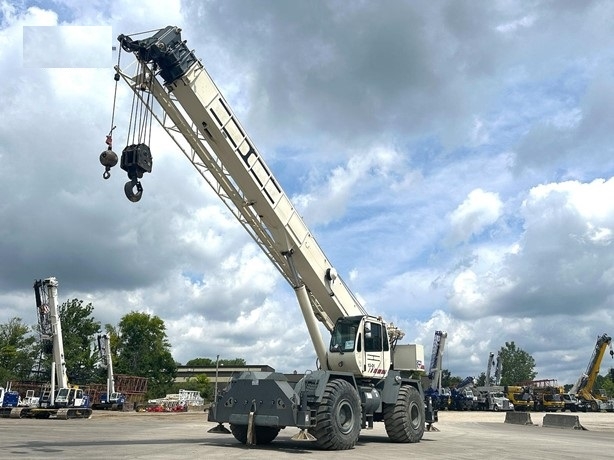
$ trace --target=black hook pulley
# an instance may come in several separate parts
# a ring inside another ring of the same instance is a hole
[[[141,198],[143,189],[138,179],[142,178],[144,173],[150,173],[152,169],[152,158],[150,148],[145,144],[133,144],[124,148],[122,152],[121,160],[120,164],[121,168],[127,172],[130,181],[125,184],[124,189],[126,195],[129,200],[133,202],[138,202]]]

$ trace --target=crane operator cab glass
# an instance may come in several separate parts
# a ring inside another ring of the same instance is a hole
[[[386,328],[383,322],[373,317],[366,316],[340,317],[336,323],[331,335],[331,340],[328,355],[328,361],[329,369],[350,372],[367,377],[384,377],[390,367],[390,347]]]

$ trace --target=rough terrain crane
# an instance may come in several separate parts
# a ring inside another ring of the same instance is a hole
[[[107,373],[106,392],[101,395],[100,401],[92,404],[92,409],[102,409],[123,410],[124,404],[126,401],[126,397],[121,393],[115,391],[115,382],[113,373],[113,369],[111,347],[109,334],[98,335],[98,349],[103,362],[106,365]]]
[[[43,393],[40,398],[37,406],[19,407],[12,409],[10,418],[20,418],[24,417],[45,418],[55,417],[59,419],[90,418],[93,411],[89,407],[89,396],[85,394],[83,390],[69,385],[67,375],[64,354],[62,330],[57,301],[57,290],[58,282],[54,277],[35,281],[34,286],[41,338],[43,348],[52,353],[51,384],[51,390]]]
[[[395,442],[419,442],[425,432],[437,418],[416,376],[417,346],[396,344],[405,334],[380,317],[369,315],[341,278],[318,244],[200,61],[182,39],[180,28],[169,26],[148,37],[136,40],[126,35],[118,36],[122,51],[134,53],[137,67],[129,74],[116,65],[116,81],[123,79],[133,91],[133,114],[135,130],[128,133],[129,144],[122,150],[120,166],[129,174],[124,190],[129,201],[140,201],[143,191],[139,178],[152,170],[152,155],[147,143],[152,117],[158,121],[271,261],[294,290],[317,357],[316,370],[307,373],[294,386],[279,372],[246,372],[236,377],[217,395],[209,413],[209,421],[229,424],[236,439],[245,444],[264,444],[272,442],[283,427],[298,427],[300,437],[312,439],[323,449],[338,450],[353,448],[362,428],[372,428],[374,422],[383,422],[389,438]],[[119,159],[110,147],[100,155],[104,179]],[[319,328],[318,321],[331,333],[328,347]]]
[[[585,411],[599,411],[602,405],[607,402],[607,397],[595,393],[593,388],[600,369],[602,359],[605,353],[606,348],[610,347],[610,354],[614,359],[614,351],[611,344],[612,340],[606,333],[597,338],[596,344],[589,362],[585,373],[581,374],[577,381],[569,391],[570,395],[575,395],[578,402],[578,409]]]

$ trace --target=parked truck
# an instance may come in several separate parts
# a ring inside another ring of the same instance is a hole
[[[515,411],[529,411],[534,409],[534,398],[529,386],[515,385],[504,386],[504,393],[513,405]]]
[[[499,356],[495,365],[494,353],[490,352],[487,364],[487,369],[485,375],[485,385],[476,387],[475,389],[477,398],[477,407],[479,410],[500,411],[505,411],[514,410],[514,405],[505,394],[504,387],[499,385],[502,368],[502,363]],[[496,367],[494,381],[491,377],[493,367]]]
[[[541,379],[539,380],[535,380],[522,382],[522,385],[528,387],[530,392],[533,397],[534,404],[533,411],[552,412],[563,411],[565,407],[565,403],[561,395],[560,388],[556,379]]]

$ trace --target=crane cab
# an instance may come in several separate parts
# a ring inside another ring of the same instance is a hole
[[[390,368],[391,359],[390,346],[386,326],[384,322],[377,318],[368,316],[339,317],[331,334],[331,340],[327,356],[328,369],[349,372],[367,378],[384,378]]]

